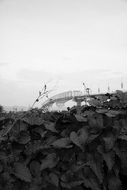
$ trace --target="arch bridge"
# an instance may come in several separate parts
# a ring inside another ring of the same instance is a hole
[[[81,91],[77,90],[73,90],[75,91],[67,91],[62,93],[56,94],[58,95],[53,96],[46,101],[42,104],[42,108],[51,107],[52,107],[52,106],[55,102],[57,106],[60,107],[64,106],[64,104],[70,100],[72,100],[77,103],[77,106],[81,106],[81,102],[85,101],[87,97],[88,98],[97,97],[105,95],[106,94],[90,94],[92,95],[86,94],[84,95]]]

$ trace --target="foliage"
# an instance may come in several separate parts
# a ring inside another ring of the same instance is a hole
[[[4,109],[2,105],[0,105],[0,113],[3,113]]]
[[[107,108],[104,103],[99,107],[95,105],[94,106],[82,107],[80,116],[76,112],[76,108],[67,112],[48,112],[44,113],[40,110],[34,109],[24,113],[10,114],[6,114],[0,118],[0,189],[11,190],[18,190],[22,189],[27,190],[47,190],[51,189],[62,190],[68,189],[72,190],[110,190],[114,189],[118,190],[127,189],[125,183],[127,179],[127,119],[126,98],[122,94],[118,93],[117,98],[117,105],[119,109],[113,108],[115,99],[113,95],[113,101],[109,103]]]

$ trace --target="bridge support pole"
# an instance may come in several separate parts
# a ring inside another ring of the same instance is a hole
[[[81,110],[81,102],[84,100],[80,97],[74,97],[73,100],[74,101],[77,103],[77,114],[80,114]]]
[[[77,100],[76,103],[77,103],[77,107],[81,107],[81,102],[83,101]]]
[[[76,100],[77,106],[77,114],[80,114],[81,110],[81,102],[83,101],[79,100]]]

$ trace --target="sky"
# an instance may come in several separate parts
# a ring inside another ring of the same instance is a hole
[[[82,83],[85,82],[87,86],[91,88],[93,93],[97,93],[97,89],[100,88],[101,92],[106,91],[109,84],[112,90],[119,89],[121,81],[123,81],[125,90],[127,89],[127,0],[21,0],[0,0],[0,104],[8,106],[18,105],[21,106],[31,106],[38,95],[38,92],[46,82],[48,90],[53,89],[49,96],[62,92],[70,90],[83,90],[83,86]]]

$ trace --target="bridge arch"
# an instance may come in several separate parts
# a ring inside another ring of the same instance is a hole
[[[65,102],[70,100],[74,98],[73,97],[79,96],[82,95],[82,92],[78,90],[74,90],[76,91],[67,91],[57,94],[53,96],[48,100],[43,103],[42,106],[49,105],[53,102],[55,103],[59,102],[60,103],[61,101],[61,104],[64,100]]]

